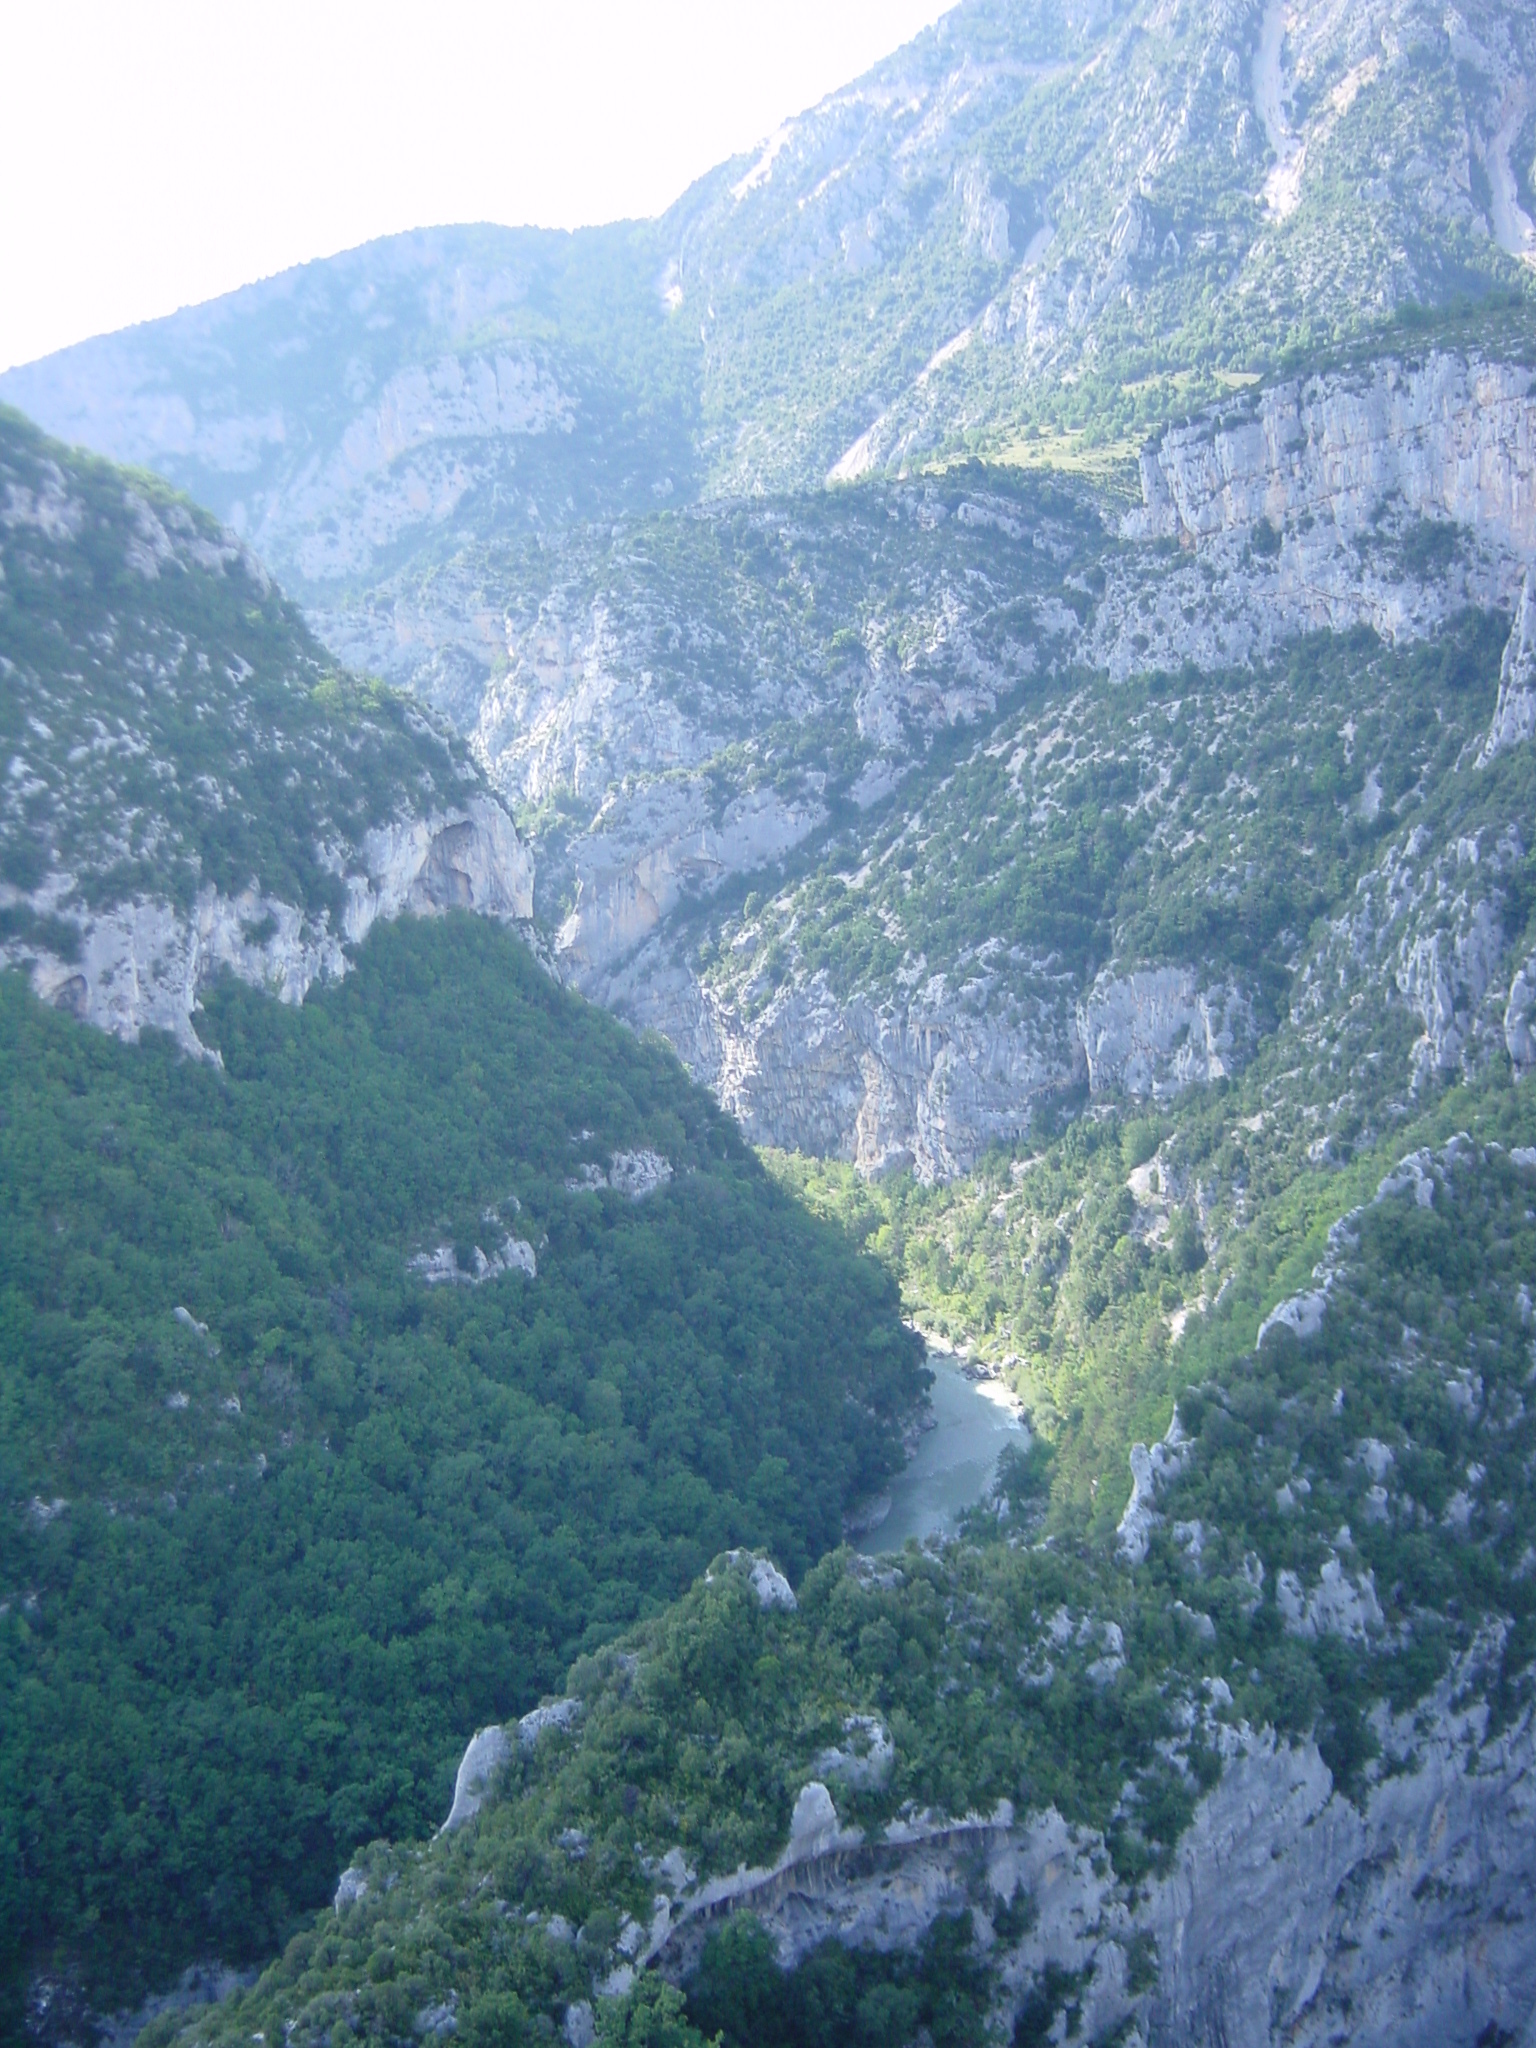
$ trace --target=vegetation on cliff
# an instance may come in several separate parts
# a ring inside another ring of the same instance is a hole
[[[352,1845],[382,1832],[414,1836],[441,1817],[466,1732],[529,1707],[570,1664],[679,1592],[728,1543],[770,1546],[797,1575],[839,1538],[843,1506],[899,1463],[898,1424],[922,1385],[916,1343],[897,1324],[894,1285],[775,1185],[672,1057],[548,982],[520,943],[477,921],[456,918],[375,931],[344,984],[294,1010],[226,981],[198,1019],[223,1068],[189,1063],[161,1040],[127,1048],[41,1008],[15,975],[0,983],[0,1187],[0,1914],[7,1972],[78,1963],[99,2006],[205,1952],[257,1957],[328,1890]],[[513,1240],[532,1250],[536,1278],[516,1264],[478,1285],[428,1283],[410,1260],[446,1245],[463,1273]],[[668,1161],[672,1177],[641,1200],[598,1186],[612,1154],[648,1151]]]

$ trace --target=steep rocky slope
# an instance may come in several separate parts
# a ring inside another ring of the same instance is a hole
[[[1315,1315],[1254,1313],[1219,1310],[1155,1459],[1139,1450],[1116,1563],[1039,1540],[1037,1477],[1018,1460],[963,1544],[876,1561],[842,1551],[792,1590],[751,1553],[725,1557],[667,1618],[571,1672],[564,1697],[467,1752],[451,1823],[427,1850],[373,1843],[344,1874],[333,1907],[245,1999],[191,2027],[187,2040],[231,2041],[256,2028],[316,2042],[340,2019],[362,2040],[384,2039],[408,2017],[451,2016],[467,2037],[548,2017],[573,2042],[656,2003],[656,1975],[681,1985],[697,2025],[770,2041],[774,1971],[815,1971],[827,1943],[882,1959],[888,1995],[917,1981],[948,2000],[955,2041],[991,2038],[1245,2042],[1521,2039],[1536,1981],[1530,1922],[1532,1719],[1528,1368],[1531,1152],[1529,1100],[1487,1099],[1467,1134],[1403,1157],[1333,1232]],[[1456,1303],[1424,1300],[1437,1282],[1477,1290],[1477,1372]],[[860,2039],[899,2041],[900,2014],[861,2011]],[[767,1956],[767,2022],[740,1987]]]
[[[8,766],[0,812],[0,960],[29,963],[34,987],[49,1000],[130,1039],[150,1025],[197,1049],[194,1015],[201,989],[224,967],[297,1003],[313,982],[345,972],[344,946],[361,940],[377,917],[460,906],[512,921],[532,917],[532,865],[510,819],[464,754],[407,700],[338,671],[257,561],[232,534],[154,480],[67,452],[9,413],[0,418],[0,667],[6,679],[0,729]]]
[[[195,486],[233,527],[6,423],[0,649],[7,663],[4,942],[44,994],[122,1032],[167,1022],[192,1050],[197,993],[221,961],[295,999],[381,914],[462,903],[531,924],[556,975],[674,1046],[852,1262],[882,1307],[873,1325],[779,1271],[697,1382],[671,1310],[646,1323],[678,1408],[664,1425],[628,1351],[630,1302],[671,1285],[672,1238],[618,1242],[635,1214],[712,1226],[713,1168],[634,1116],[555,1119],[525,1229],[470,1183],[387,1249],[400,1331],[465,1329],[477,1430],[503,1399],[483,1333],[532,1304],[516,1371],[558,1419],[539,1439],[537,1546],[633,1497],[623,1460],[657,1445],[656,1585],[582,1586],[579,1620],[412,1732],[413,1786],[339,1808],[259,1939],[299,1932],[249,1996],[192,2022],[187,2041],[380,2039],[894,2047],[1013,2040],[1500,2043],[1529,2033],[1534,1530],[1530,1393],[1536,1017],[1536,39],[1510,0],[1277,0],[968,5],[694,190],[661,221],[566,238],[455,229],[384,243],[4,379],[46,423]],[[905,1313],[1025,1403],[1032,1433],[957,1542],[878,1561],[822,1552],[887,1467],[914,1360],[887,1326],[898,1286]],[[454,1130],[515,1132],[509,1089],[541,1068],[456,1015],[452,1056],[412,1043]],[[480,1643],[501,1581],[443,1566],[411,1642]],[[295,1012],[210,996],[209,1047],[301,1024],[321,1041],[357,975]],[[537,1289],[561,1274],[623,1329],[549,1367]],[[7,1532],[63,1571],[74,1495],[40,1476]],[[78,1457],[114,1378],[94,1351],[59,1382],[80,1413],[37,1452]],[[75,2039],[66,1942],[56,1975],[29,1953],[35,2035]],[[405,1469],[382,1421],[344,1452],[393,1504]],[[594,1435],[614,1451],[600,1483],[552,1500],[549,1475]],[[290,1318],[317,1345],[352,1281],[327,1272]],[[359,1383],[415,1421],[425,1397],[368,1357]],[[252,1419],[267,1416],[267,1321],[247,1332]],[[457,1507],[483,1468],[446,1457],[434,1480]],[[441,926],[373,934],[372,948],[460,943]],[[821,1401],[777,1436],[757,1395]],[[750,1339],[809,1300],[815,1338]],[[306,607],[307,630],[244,551],[252,541]],[[301,1149],[278,1118],[277,1211]],[[720,1303],[701,1281],[688,1329],[718,1334]]]
[[[420,231],[300,269],[205,305],[8,373],[1,394],[62,438],[158,471],[217,512],[294,591],[375,576],[438,537],[600,516],[664,489],[686,489],[693,470],[689,397],[674,370],[675,342],[649,289],[650,252],[627,229],[596,231],[581,238],[487,227]]]
[[[1186,0],[1186,4],[966,0],[911,45],[693,187],[660,221],[563,237],[485,228],[400,236],[6,375],[0,393],[60,435],[163,470],[234,525],[296,590],[371,581],[409,555],[471,533],[603,516],[661,493],[810,485],[967,450],[998,453],[1032,429],[1115,440],[1217,393],[1224,375],[1273,369],[1284,351],[1351,339],[1407,307],[1446,308],[1466,294],[1528,295],[1536,252],[1536,30],[1511,0],[1476,0],[1445,14],[1413,0]]]
[[[327,634],[352,657],[422,691],[453,718],[538,847],[540,903],[564,971],[635,1021],[661,1029],[760,1140],[883,1166],[914,1158],[925,1175],[962,1171],[990,1139],[1022,1131],[1036,1102],[1079,1084],[1141,1091],[1230,1071],[1252,1045],[1254,989],[1182,919],[1158,930],[1162,892],[1216,884],[1192,849],[1235,798],[1208,764],[1193,779],[1187,733],[1200,728],[1248,804],[1295,804],[1280,750],[1314,669],[1276,680],[1298,635],[1371,631],[1409,676],[1415,643],[1436,642],[1458,677],[1473,656],[1454,619],[1485,613],[1477,695],[1458,681],[1433,700],[1440,742],[1494,716],[1495,649],[1536,555],[1533,371],[1519,363],[1430,351],[1258,387],[1149,444],[1133,509],[1015,472],[959,468],[915,482],[737,507],[654,513],[598,534],[468,550],[323,617]],[[1360,645],[1305,716],[1339,781],[1317,824],[1354,834],[1355,852],[1326,882],[1336,904],[1364,873],[1365,843],[1381,823],[1384,760],[1354,758],[1379,659]],[[1088,800],[1122,814],[1074,885],[1072,942],[1043,906]],[[1298,846],[1277,829],[1259,848],[1250,828],[1245,856],[1277,884]],[[1117,930],[1104,890],[1153,890],[1139,933]],[[1455,761],[1445,744],[1385,795],[1397,807]],[[987,892],[963,915],[939,847]],[[1500,733],[1521,731],[1518,688],[1498,716]]]

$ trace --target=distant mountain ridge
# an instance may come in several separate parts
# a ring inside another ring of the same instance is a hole
[[[1440,16],[1417,0],[1266,0],[1053,4],[966,0],[906,48],[694,186],[661,219],[564,235],[487,227],[426,230],[380,242],[6,374],[0,393],[60,436],[160,469],[234,525],[297,593],[374,580],[421,549],[522,525],[541,530],[677,496],[810,485],[965,452],[1004,453],[1027,431],[1132,435],[1219,389],[1219,374],[1271,370],[1284,356],[1357,338],[1402,309],[1536,289],[1536,25],[1509,0],[1478,0]]]
[[[295,1571],[249,1574],[250,1611],[308,1584],[391,1657],[397,1691],[368,1687],[364,1745],[277,1674],[269,1786],[302,1759],[343,1790],[305,1840],[223,1794],[252,1774],[208,1763],[196,1881],[177,1891],[156,1712],[91,1786],[152,1842],[157,1935],[90,1893],[100,1857],[39,1820],[81,1737],[54,1677],[0,1809],[0,1966],[46,2048],[84,2042],[93,2002],[165,1983],[191,1954],[284,1948],[255,1988],[210,2014],[167,2009],[142,2044],[457,2042],[459,2048],[971,2048],[975,2041],[1505,2048],[1531,2035],[1531,1762],[1536,1731],[1536,1094],[1536,17],[1512,0],[974,0],[648,221],[563,236],[472,226],[400,236],[10,374],[0,394],[201,494],[218,513],[0,419],[3,956],[32,973],[0,990],[14,1084],[0,1256],[0,1508],[0,1684],[58,1630],[82,1670],[118,1581],[71,1578],[77,1555],[271,1519]],[[876,1559],[833,1545],[874,1527],[918,1375],[903,1315],[1024,1406],[1031,1434],[951,1540]],[[126,1035],[163,1022],[226,1072],[86,1034],[34,996]],[[341,1470],[333,1531],[367,1503],[366,1540],[310,1557],[310,1492]],[[462,904],[520,926],[545,966],[479,920],[363,924]],[[213,1200],[185,1199],[218,1131],[244,1144]],[[187,1237],[146,1265],[132,1227]],[[422,1596],[378,1608],[378,1572]]]

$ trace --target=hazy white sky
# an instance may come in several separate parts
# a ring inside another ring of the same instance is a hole
[[[0,154],[0,368],[222,292],[295,263],[411,226],[473,220],[567,226],[661,211],[693,178],[849,79],[943,13],[950,0],[525,0],[365,0],[12,0],[6,12]]]

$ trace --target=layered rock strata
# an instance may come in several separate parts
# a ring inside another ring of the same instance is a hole
[[[1416,363],[1381,361],[1364,370],[1283,382],[1167,433],[1141,455],[1142,505],[1124,518],[1122,532],[1130,542],[1177,542],[1182,562],[1162,570],[1139,553],[1116,565],[1088,637],[1093,659],[1117,676],[1193,661],[1205,669],[1267,657],[1300,632],[1369,625],[1389,641],[1422,635],[1466,605],[1508,607],[1536,556],[1536,373],[1524,365],[1435,353]]]

